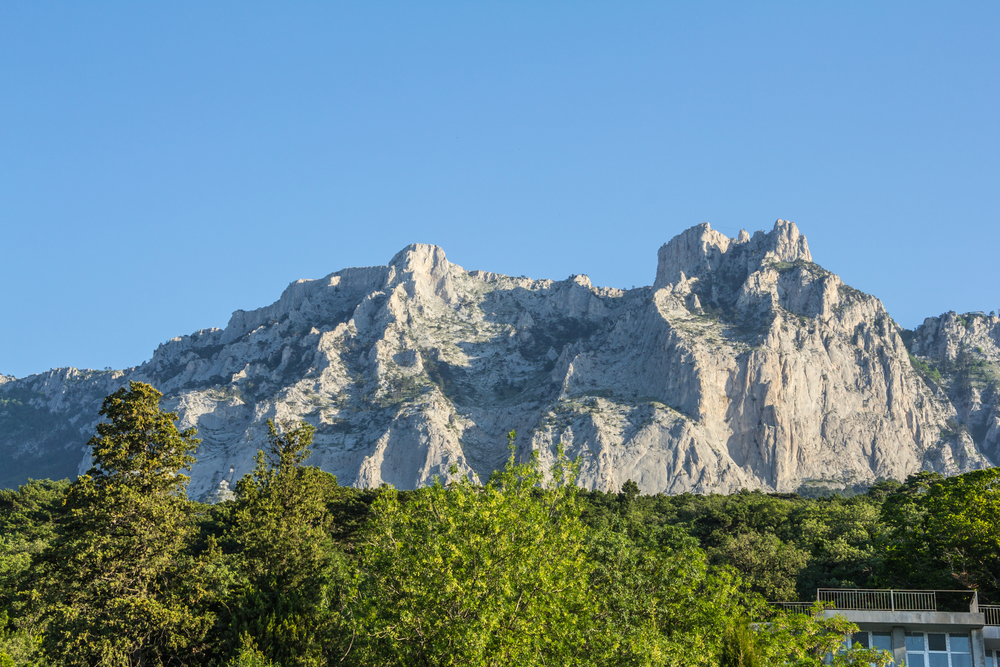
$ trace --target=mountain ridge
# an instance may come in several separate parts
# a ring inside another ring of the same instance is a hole
[[[908,333],[893,322],[879,300],[845,285],[838,276],[813,263],[806,238],[791,221],[778,220],[771,231],[727,237],[703,223],[682,232],[658,250],[654,285],[626,290],[593,286],[584,274],[557,281],[512,277],[453,265],[440,247],[411,243],[383,266],[342,269],[319,279],[294,281],[268,307],[235,311],[225,329],[206,329],[162,343],[140,367],[109,372],[60,369],[20,379],[0,378],[0,448],[11,462],[6,483],[16,483],[34,470],[83,472],[90,466],[82,449],[96,422],[101,398],[131,379],[149,382],[164,392],[164,405],[180,414],[182,427],[196,426],[204,440],[192,473],[191,494],[203,498],[224,479],[231,481],[250,468],[267,419],[305,419],[318,427],[312,462],[334,473],[346,484],[413,488],[455,468],[481,482],[508,457],[503,434],[517,429],[517,456],[536,451],[547,464],[561,441],[580,460],[582,485],[613,490],[632,477],[644,492],[729,492],[742,488],[791,491],[805,484],[847,485],[929,469],[950,474],[987,466],[1000,459],[1000,412],[995,367],[1000,369],[1000,318],[976,316],[970,328],[948,313]]]

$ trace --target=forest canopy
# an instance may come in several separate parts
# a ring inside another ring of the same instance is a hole
[[[815,600],[817,587],[977,589],[983,602],[1000,602],[1000,475],[995,468],[949,478],[923,471],[902,483],[884,481],[853,497],[742,492],[730,495],[642,496],[630,481],[617,492],[587,491],[576,486],[576,464],[560,453],[555,467],[543,471],[536,458],[520,461],[514,456],[482,486],[447,474],[430,487],[413,491],[343,488],[333,475],[307,465],[314,429],[306,423],[269,424],[268,449],[258,453],[254,470],[236,484],[234,498],[213,504],[194,502],[184,492],[197,433],[176,429],[177,415],[160,410],[158,390],[136,381],[106,398],[91,446],[95,467],[75,481],[34,481],[0,495],[0,665],[684,665],[689,666],[818,665],[829,656],[839,665],[888,664],[889,656],[870,649],[843,650],[842,639],[855,628],[841,618],[779,613],[768,601]]]

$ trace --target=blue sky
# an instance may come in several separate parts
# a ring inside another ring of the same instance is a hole
[[[383,264],[410,242],[435,243],[463,267],[555,279],[586,272],[596,284],[624,287],[652,284],[658,247],[684,228],[705,221],[731,235],[791,218],[808,237],[815,260],[856,287],[879,296],[895,319],[908,328],[944,311],[1000,310],[997,267],[1000,224],[1000,3],[730,3],[504,2],[223,3],[98,3],[6,2],[0,8],[0,372],[22,376],[60,366],[119,368],[139,364],[166,338],[226,323],[232,310],[267,306],[294,279],[319,277],[347,266]]]

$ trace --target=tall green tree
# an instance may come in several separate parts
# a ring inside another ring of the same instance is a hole
[[[31,563],[51,542],[56,535],[55,519],[64,513],[63,500],[69,487],[69,481],[32,480],[15,490],[0,489],[0,609],[11,611],[18,607],[17,592],[26,576],[30,573]]]
[[[31,577],[32,564],[56,536],[55,519],[64,513],[63,500],[69,485],[68,481],[31,480],[16,490],[0,490],[0,666],[36,664],[39,658],[38,638],[20,628],[25,605],[19,594]]]
[[[784,543],[772,533],[747,531],[725,536],[719,548],[713,551],[719,560],[730,563],[748,578],[756,591],[763,595],[766,599],[777,601],[796,599],[798,594],[796,590],[796,577],[809,561],[809,554],[793,545]]]
[[[232,615],[227,624],[228,641],[236,650],[244,640],[241,635],[252,637],[262,655],[283,666],[323,664],[338,651],[336,637],[344,595],[344,559],[331,537],[333,525],[330,503],[341,494],[336,477],[317,468],[306,466],[315,428],[304,422],[286,422],[279,428],[269,419],[268,450],[257,452],[255,469],[237,483],[231,536],[237,546],[239,569],[244,577],[231,604]]]
[[[858,588],[873,584],[872,578],[882,569],[883,551],[879,548],[885,528],[880,517],[879,501],[863,495],[846,498],[834,496],[805,503],[793,513],[794,534],[789,538],[809,556],[809,562],[799,574],[798,583],[800,599],[809,599],[815,596],[816,589],[822,587]]]
[[[927,530],[928,513],[925,499],[930,488],[944,479],[941,474],[925,471],[908,476],[907,481],[886,497],[880,511],[885,530],[883,537],[884,563],[879,575],[879,587],[946,589],[954,587],[954,582],[948,571],[939,548],[931,540]]]
[[[571,482],[543,490],[544,477],[536,463],[516,465],[512,456],[506,468],[493,476],[485,487],[476,487],[463,478],[444,486],[440,482],[410,495],[403,503],[395,490],[387,489],[372,508],[372,517],[360,544],[362,579],[357,606],[357,635],[352,657],[356,665],[569,665],[585,641],[586,623],[577,622],[589,615],[588,578],[585,531],[575,499],[575,487]]]
[[[99,414],[105,419],[90,442],[94,467],[70,486],[65,501],[66,513],[60,520],[60,533],[39,559],[32,597],[37,610],[36,622],[45,628],[43,649],[53,663],[69,665],[145,666],[172,663],[198,652],[212,618],[197,611],[203,592],[198,584],[199,562],[187,552],[193,533],[191,506],[185,495],[186,476],[180,473],[193,462],[192,451],[199,441],[194,430],[178,431],[176,414],[159,409],[161,393],[148,384],[134,382],[106,397]]]
[[[1000,468],[990,468],[944,479],[931,486],[921,502],[926,511],[926,537],[939,554],[954,580],[965,587],[980,589],[991,601],[1000,602]]]
[[[629,536],[621,531],[604,529],[591,536],[587,559],[591,565],[588,594],[594,608],[590,617],[582,620],[591,626],[583,653],[587,657],[586,664],[631,667],[717,667],[722,632],[747,612],[747,600],[739,580],[731,569],[712,570],[705,555],[683,531],[670,526]]]

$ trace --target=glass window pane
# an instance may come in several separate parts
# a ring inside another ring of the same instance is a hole
[[[932,651],[946,651],[946,643],[945,634],[928,633],[927,636],[928,648]]]
[[[928,657],[928,667],[949,667],[948,660],[948,655],[945,653],[936,653],[938,654],[931,653]]]
[[[923,634],[913,633],[907,633],[905,637],[905,644],[907,651],[918,651],[922,652],[924,649],[924,638]]]
[[[952,663],[952,667],[972,667],[971,655],[967,654],[953,654],[951,657]]]
[[[909,654],[908,652],[906,659],[906,667],[925,667],[925,658],[923,654]]]
[[[951,642],[951,651],[959,653],[970,653],[970,641],[968,635],[950,634]]]
[[[892,642],[890,633],[872,633],[872,643],[873,647],[885,650],[892,651]]]
[[[866,648],[870,647],[869,641],[869,637],[867,632],[860,632],[852,634],[852,646],[862,646]]]

